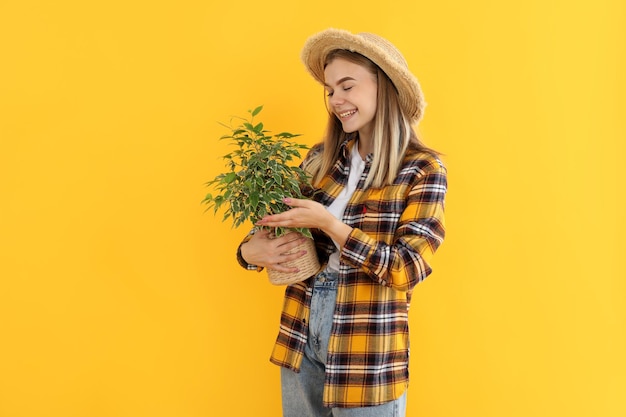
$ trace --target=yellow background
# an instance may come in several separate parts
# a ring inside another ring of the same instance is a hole
[[[217,123],[263,103],[262,120],[270,130],[300,132],[309,146],[321,137],[325,118],[322,93],[299,61],[300,48],[308,36],[329,26],[378,33],[393,41],[403,52],[423,86],[429,106],[420,129],[427,143],[444,153],[449,172],[448,237],[434,261],[435,274],[417,288],[411,314],[412,358],[408,416],[476,417],[525,416],[626,416],[626,206],[624,165],[626,130],[626,6],[622,0],[572,1],[316,1],[69,1],[3,1],[0,8],[0,416],[124,417],[280,416],[278,369],[267,362],[278,325],[282,289],[268,284],[265,274],[247,273],[236,265],[234,252],[247,227],[235,230],[203,210],[204,182],[221,171],[225,146],[215,139],[225,132]]]

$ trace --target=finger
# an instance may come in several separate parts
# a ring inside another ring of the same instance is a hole
[[[269,238],[270,232],[271,234],[270,230],[266,229],[258,229],[254,234],[254,235],[258,235],[261,238],[265,238],[265,239]]]
[[[298,253],[300,252],[296,249],[304,243],[305,239],[306,238],[302,238],[295,241],[292,241],[280,246],[278,248],[281,252],[280,256],[282,257],[287,255],[291,255],[292,253],[293,252]],[[281,262],[283,262],[283,260],[281,257]],[[299,249],[302,250],[302,248]]]
[[[262,226],[270,226],[271,228],[270,223],[271,223],[283,220],[284,216],[285,218],[285,213],[282,213],[278,214],[268,215],[259,220],[256,224]]]
[[[294,242],[297,244],[301,243],[303,241],[303,237],[301,233],[297,232],[293,232],[275,239],[276,242],[281,249],[283,249],[282,247],[287,244]]]
[[[308,252],[305,250],[301,250],[291,254],[284,254],[281,258],[281,264],[282,264],[296,260],[300,258],[306,254]]]
[[[277,214],[279,215],[274,215],[264,218],[257,223],[257,225],[269,227],[287,227],[291,226],[290,219],[286,216],[281,215],[283,214]]]
[[[287,197],[282,200],[283,202],[291,207],[312,207],[312,205],[316,204],[314,201],[305,199],[301,199],[291,198]]]
[[[267,268],[278,272],[287,273],[295,273],[299,272],[299,269],[295,267],[287,267],[280,264],[277,264]]]
[[[287,197],[282,199],[283,203],[284,203],[290,206],[295,207],[299,206],[302,200],[294,198]]]

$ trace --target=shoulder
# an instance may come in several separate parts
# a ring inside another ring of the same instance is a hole
[[[400,173],[411,174],[411,173],[419,178],[431,174],[446,176],[447,170],[444,164],[438,156],[434,153],[427,151],[415,149],[408,149],[404,157]]]
[[[323,143],[318,143],[309,148],[309,149],[305,156],[303,160],[303,167],[308,167],[311,163],[313,161],[319,160],[323,153],[324,148]]]
[[[324,146],[323,142],[319,142],[312,146],[307,153],[307,158],[314,157],[322,153],[323,153],[324,147]]]

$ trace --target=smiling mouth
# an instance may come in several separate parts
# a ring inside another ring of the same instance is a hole
[[[351,111],[342,112],[344,113],[339,113],[340,118],[347,118],[351,116],[357,112],[357,110],[349,110]]]

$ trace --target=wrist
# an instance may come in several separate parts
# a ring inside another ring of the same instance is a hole
[[[349,236],[353,228],[333,216],[332,220],[329,224],[328,229],[324,230],[324,232],[342,247],[343,247]]]
[[[245,268],[249,270],[255,270],[260,273],[263,269],[263,267],[249,262],[246,258],[244,254],[245,248],[244,248],[247,243],[246,241],[239,246],[237,254],[237,258],[240,264]]]

